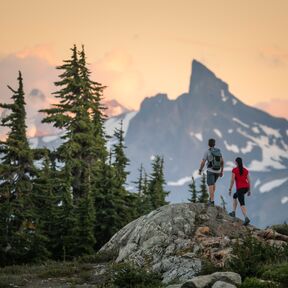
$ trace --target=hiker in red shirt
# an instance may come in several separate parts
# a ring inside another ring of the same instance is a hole
[[[250,186],[251,188],[251,183],[249,175],[249,171],[245,168],[243,167],[243,163],[242,158],[238,157],[235,160],[237,167],[233,168],[232,173],[231,181],[229,191],[229,196],[231,196],[232,190],[235,181],[236,185],[236,191],[233,196],[233,210],[229,215],[233,217],[235,217],[236,213],[237,203],[237,199],[238,199],[243,214],[245,218],[244,222],[243,223],[245,226],[249,224],[250,220],[247,215],[247,210],[245,206],[245,194],[247,193],[248,196],[250,196],[251,194]]]

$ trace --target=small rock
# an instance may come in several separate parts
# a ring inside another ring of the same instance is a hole
[[[227,282],[231,284],[240,285],[241,285],[241,277],[239,274],[232,272],[216,272],[210,275],[199,276],[192,279],[186,282],[182,285],[182,288],[202,288],[211,287],[215,282],[220,281]]]
[[[226,282],[221,281],[217,281],[213,284],[212,288],[238,288],[234,285]]]

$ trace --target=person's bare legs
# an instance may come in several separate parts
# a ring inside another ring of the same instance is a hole
[[[214,196],[216,188],[216,185],[215,184],[213,185],[208,186],[209,192],[210,201],[213,202],[214,202]]]
[[[240,206],[243,214],[246,219],[247,216],[247,210],[245,206],[243,205],[244,206]]]

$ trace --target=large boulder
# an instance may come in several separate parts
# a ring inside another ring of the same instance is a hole
[[[239,219],[230,217],[222,207],[209,207],[205,204],[195,203],[182,203],[180,204],[173,204],[164,206],[154,211],[135,220],[124,227],[112,237],[110,241],[103,246],[100,251],[103,253],[111,254],[115,253],[117,262],[129,261],[141,267],[147,267],[151,270],[162,274],[164,283],[169,283],[170,281],[177,280],[183,283],[197,275],[201,271],[204,261],[208,259],[217,266],[222,267],[231,256],[231,244],[241,238],[251,234],[268,242],[272,239],[271,233],[265,233],[258,229],[250,225],[245,227]],[[277,234],[279,245],[287,240]]]
[[[118,232],[112,238],[100,251],[110,253],[113,251],[117,254],[116,262],[130,261],[140,266],[151,267],[151,270],[162,273],[164,279],[163,282],[167,283],[176,279],[183,281],[190,279],[200,271],[202,266],[202,260],[206,257],[213,261],[220,266],[228,259],[231,251],[230,244],[231,240],[247,234],[251,228],[247,228],[242,225],[240,221],[234,221],[221,207],[208,207],[204,204],[183,203],[167,205],[137,219],[127,225]]]

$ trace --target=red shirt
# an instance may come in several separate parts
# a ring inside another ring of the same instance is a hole
[[[241,188],[249,188],[249,184],[248,177],[249,171],[245,168],[243,166],[243,172],[241,176],[240,173],[240,172],[238,167],[234,167],[236,168],[233,168],[232,173],[236,174],[235,175],[236,188],[237,190]]]

